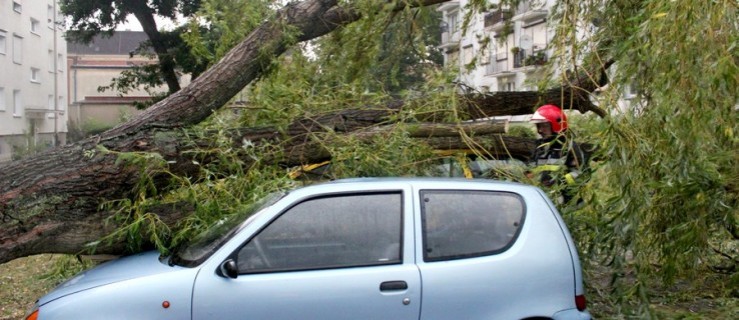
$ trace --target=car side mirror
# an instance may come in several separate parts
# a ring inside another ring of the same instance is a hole
[[[237,278],[238,274],[238,270],[236,262],[232,259],[229,259],[225,261],[220,265],[220,271],[221,275],[234,279]]]

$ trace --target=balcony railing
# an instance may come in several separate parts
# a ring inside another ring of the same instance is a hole
[[[545,50],[540,50],[531,52],[527,52],[527,50],[521,49],[514,53],[514,68],[520,68],[530,66],[537,66],[546,64],[548,61],[548,57]]]
[[[492,61],[486,66],[486,70],[485,75],[491,75],[500,73],[510,71],[508,56],[508,52],[497,52],[493,57]]]
[[[441,4],[437,9],[437,11],[448,11],[459,8],[459,1],[457,0],[453,0],[451,1],[447,1]]]
[[[28,119],[44,119],[48,115],[52,119],[54,115],[59,114],[63,115],[65,110],[56,110],[38,107],[25,107],[24,110],[25,114]]]
[[[513,64],[514,68],[520,68],[524,66],[523,62],[525,58],[525,50],[523,49],[519,49],[518,51],[513,53],[513,59],[514,57]]]
[[[547,9],[545,6],[543,1],[536,1],[536,2],[524,0],[519,3],[515,10],[514,20],[529,21],[546,17],[547,13]]]
[[[493,12],[487,13],[484,18],[484,27],[486,28],[491,27],[499,23],[503,23],[504,21],[508,20],[513,16],[510,10],[499,9]]]
[[[458,47],[459,43],[461,39],[461,32],[457,31],[458,32],[443,32],[441,38],[441,43],[439,47],[442,48],[447,48]]]
[[[497,73],[509,72],[510,71],[510,65],[508,59],[502,61],[498,61],[497,66],[496,64],[497,69]]]

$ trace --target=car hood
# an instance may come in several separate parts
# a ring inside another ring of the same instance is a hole
[[[164,261],[159,261],[159,252],[152,251],[125,257],[104,263],[92,269],[80,273],[60,285],[51,292],[39,299],[38,304],[42,305],[54,300],[70,294],[96,287],[140,277],[172,272],[184,269],[183,267],[175,266],[170,266]]]

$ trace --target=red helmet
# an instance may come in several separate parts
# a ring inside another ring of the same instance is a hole
[[[550,122],[553,132],[558,133],[566,129],[567,129],[567,120],[566,116],[562,110],[558,106],[548,104],[543,106],[539,107],[532,117],[530,121],[532,123],[539,123]]]

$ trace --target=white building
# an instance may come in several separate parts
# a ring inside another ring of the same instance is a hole
[[[63,28],[54,22],[62,20],[58,14],[58,7],[54,0],[0,0],[0,69],[2,73],[0,77],[0,162],[10,160],[14,151],[19,151],[47,147],[65,143],[67,128],[67,77],[65,73],[66,51],[66,41],[62,38]]]
[[[445,51],[445,65],[453,64],[460,67],[460,82],[482,92],[536,90],[536,83],[542,75],[540,65],[548,61],[551,54],[549,44],[553,36],[552,30],[548,28],[547,19],[550,9],[554,4],[554,0],[522,0],[518,7],[512,8],[504,7],[473,16],[465,33],[463,33],[462,25],[468,0],[453,0],[440,5],[438,10],[443,12],[442,35],[441,48]],[[474,59],[476,63],[472,69],[466,68]],[[497,4],[496,0],[490,1]]]
[[[521,0],[518,6],[514,8],[502,6],[490,11],[473,15],[466,32],[463,33],[462,25],[468,0],[453,0],[441,4],[437,10],[443,12],[441,47],[444,51],[445,65],[460,67],[459,82],[483,93],[505,91],[538,91],[538,82],[552,76],[546,74],[541,65],[549,61],[552,56],[551,42],[554,36],[553,26],[548,23],[548,18],[556,0]],[[618,108],[617,113],[632,109],[638,103],[636,99],[636,89],[628,83],[625,91],[617,100]],[[505,117],[514,122],[527,121],[530,116]],[[488,0],[492,4],[497,4],[500,0]],[[476,59],[472,68],[466,68]]]

